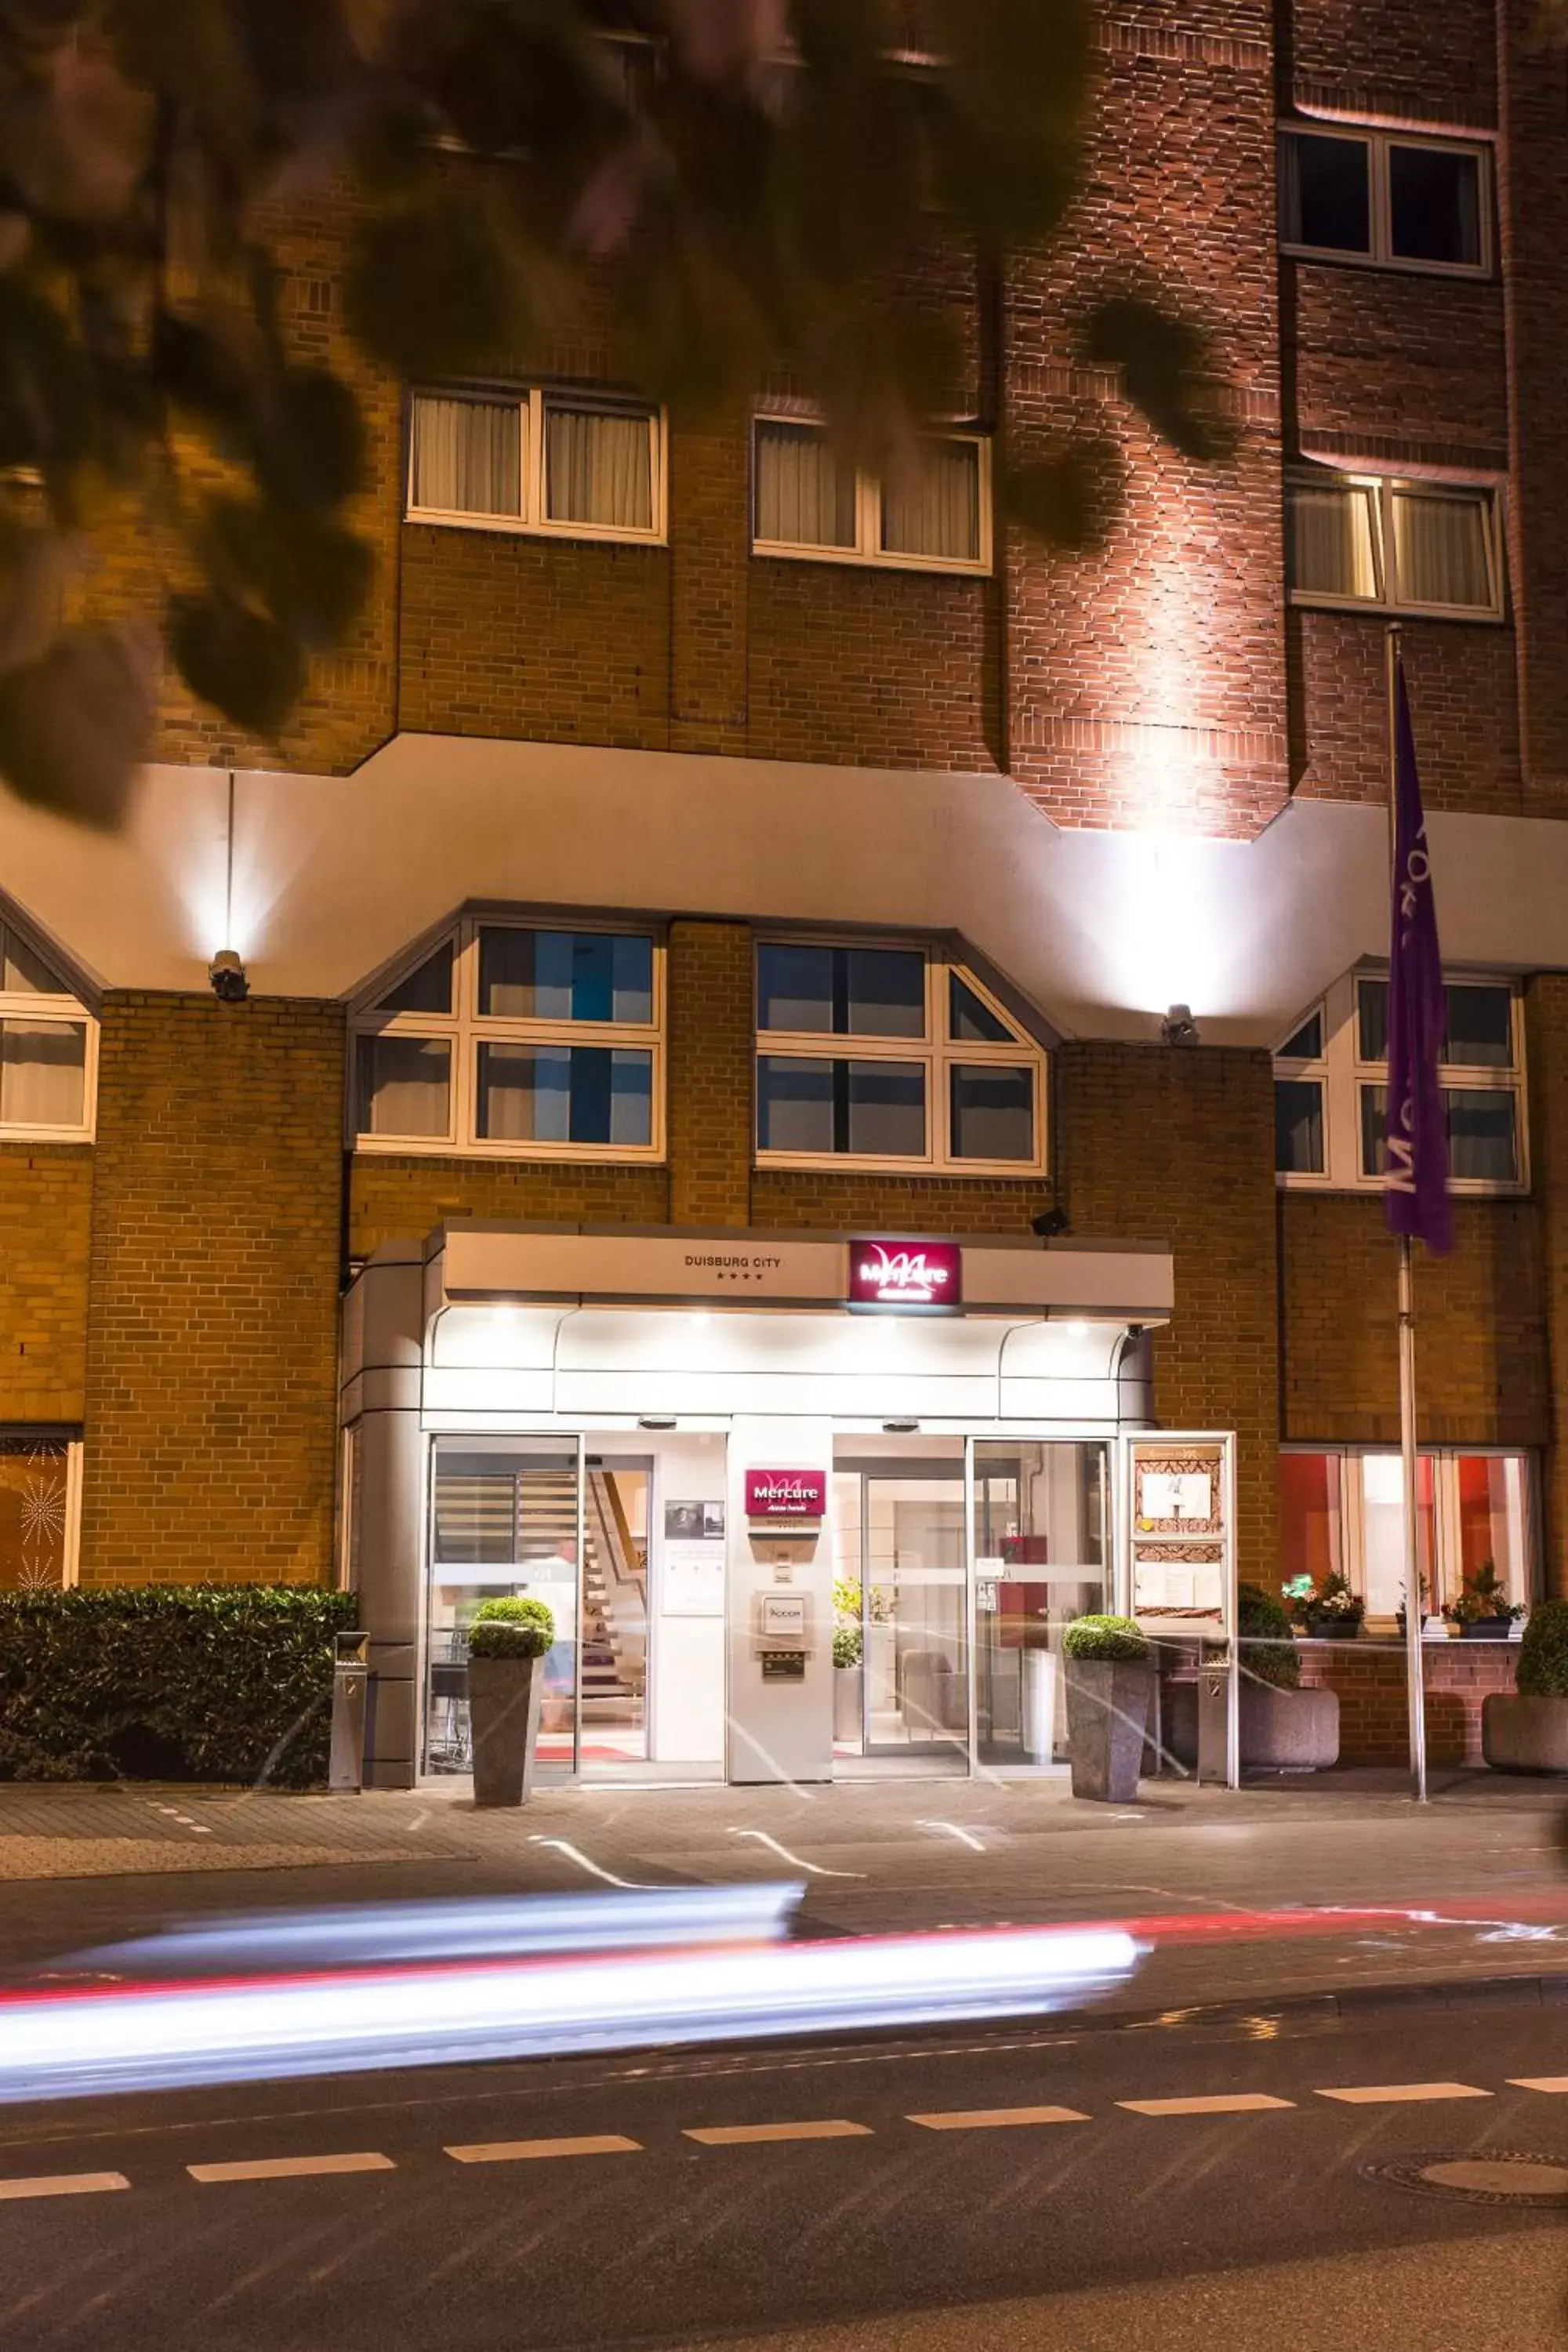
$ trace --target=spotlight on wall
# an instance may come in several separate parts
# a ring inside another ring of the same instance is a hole
[[[1199,1031],[1188,1004],[1175,1003],[1169,1007],[1167,1014],[1160,1026],[1162,1041],[1170,1046],[1190,1046],[1199,1043]]]
[[[1043,1239],[1050,1239],[1066,1233],[1070,1225],[1067,1212],[1059,1205],[1053,1205],[1036,1215],[1031,1221],[1031,1229],[1036,1235]]]
[[[235,949],[224,948],[215,955],[209,967],[209,982],[219,1002],[236,1003],[245,1001],[249,992],[249,982],[242,959]]]
[[[637,1425],[641,1429],[652,1432],[670,1431],[676,1428],[677,1423],[674,1416],[640,1416]]]
[[[882,1424],[885,1433],[904,1435],[918,1433],[921,1423],[916,1420],[889,1420]]]

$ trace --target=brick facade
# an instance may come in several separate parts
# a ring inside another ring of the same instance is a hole
[[[339,1006],[262,998],[226,1006],[208,997],[129,994],[107,999],[102,1015],[87,1339],[82,1581],[324,1581],[331,1566],[344,1022]]]
[[[81,1145],[0,1143],[0,1423],[79,1423],[83,1413],[92,1160],[89,1149]]]

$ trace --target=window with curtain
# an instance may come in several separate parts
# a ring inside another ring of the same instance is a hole
[[[85,1137],[90,1129],[91,1090],[97,1026],[63,979],[15,925],[0,918],[0,1131],[65,1139]]]
[[[1401,1456],[1387,1447],[1363,1443],[1321,1449],[1288,1446],[1279,1454],[1281,1563],[1284,1578],[1342,1573],[1388,1634],[1405,1599],[1405,1493]],[[1529,1606],[1536,1590],[1539,1550],[1531,1456],[1522,1452],[1423,1447],[1416,1464],[1417,1553],[1427,1607],[1435,1610],[1457,1598],[1464,1580],[1491,1565],[1509,1601]]]
[[[756,1118],[758,1160],[910,1162],[974,1172],[1044,1167],[1045,1054],[1022,1024],[976,976],[925,948],[776,939],[758,942]]]
[[[666,429],[661,413],[642,404],[595,395],[535,388],[514,394],[421,392],[411,402],[408,492],[409,519],[578,537],[663,541]]]
[[[1275,1050],[1276,1171],[1279,1182],[1334,1189],[1377,1189],[1383,1181],[1386,1110],[1389,983],[1380,975],[1353,972],[1342,979]],[[1477,976],[1447,982],[1445,1034],[1439,1056],[1453,1192],[1480,1195],[1519,1193],[1526,1186],[1526,1097],[1521,1003],[1517,982]]]
[[[1339,476],[1315,467],[1287,482],[1287,563],[1289,592],[1298,602],[1362,604],[1385,610],[1486,618],[1499,618],[1502,612],[1500,538],[1495,492],[1489,488]]]
[[[580,925],[571,928],[489,919],[468,919],[355,1012],[353,1134],[359,1149],[456,1150],[501,1156],[657,1158],[662,1149],[662,949],[655,932]]]
[[[1279,142],[1280,240],[1285,248],[1309,255],[1475,276],[1489,268],[1489,172],[1485,151],[1478,145],[1315,124],[1282,128]]]
[[[951,571],[987,572],[991,567],[989,444],[973,433],[933,435],[922,442],[908,472],[883,478],[855,467],[839,456],[824,426],[793,418],[762,415],[755,420],[753,435],[753,544],[760,553],[815,555],[849,562]]]

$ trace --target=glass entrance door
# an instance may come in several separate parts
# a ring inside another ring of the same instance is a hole
[[[1109,1557],[1109,1457],[1104,1444],[978,1441],[974,1444],[976,1750],[979,1762],[1001,1769],[1043,1768],[1067,1761],[1068,1740],[1060,1636],[1071,1618],[1105,1608]]]
[[[836,1666],[835,1755],[883,1760],[945,1759],[959,1770],[967,1765],[969,1726],[967,1600],[964,1483],[961,1463],[887,1461],[837,1465],[834,1478]]]

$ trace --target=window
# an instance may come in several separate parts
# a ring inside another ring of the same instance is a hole
[[[0,1134],[39,1139],[81,1139],[90,1132],[98,1026],[65,982],[15,926],[0,917]]]
[[[978,435],[932,435],[923,444],[920,460],[910,478],[885,482],[845,461],[820,424],[764,415],[754,421],[753,546],[759,552],[916,569],[986,572],[992,567],[989,442]]]
[[[352,1131],[360,1149],[479,1151],[493,1156],[655,1159],[662,1152],[662,949],[652,933],[468,919],[356,1014]]]
[[[1343,1573],[1374,1618],[1394,1619],[1405,1601],[1404,1474],[1399,1454],[1392,1450],[1353,1446],[1323,1450],[1287,1447],[1280,1456],[1282,1577]],[[1455,1600],[1465,1579],[1490,1561],[1509,1599],[1528,1605],[1534,1595],[1536,1545],[1532,1456],[1477,1448],[1423,1451],[1417,1461],[1418,1554],[1432,1608]]]
[[[1283,1183],[1371,1191],[1381,1188],[1386,1100],[1388,981],[1380,975],[1352,974],[1336,985],[1275,1052],[1276,1171]],[[1515,1194],[1528,1188],[1521,1008],[1516,982],[1479,977],[1455,979],[1446,986],[1447,1020],[1441,1061],[1448,1129],[1451,1192],[1460,1194]]]
[[[1483,147],[1323,127],[1285,129],[1280,136],[1281,243],[1292,252],[1427,270],[1481,275],[1491,268],[1487,156]]]
[[[775,939],[758,944],[757,1150],[762,1162],[830,1164],[851,1161],[992,1172],[1034,1172],[1044,1167],[1045,1057],[1041,1049],[974,976],[924,948]]]
[[[533,389],[517,394],[416,392],[411,403],[408,490],[408,518],[455,525],[574,537],[662,542],[666,533],[664,419],[657,410],[583,390]]]
[[[1292,598],[1300,603],[1356,605],[1442,615],[1500,617],[1502,611],[1502,562],[1496,493],[1488,488],[1338,476],[1316,467],[1288,481],[1288,578]]]

